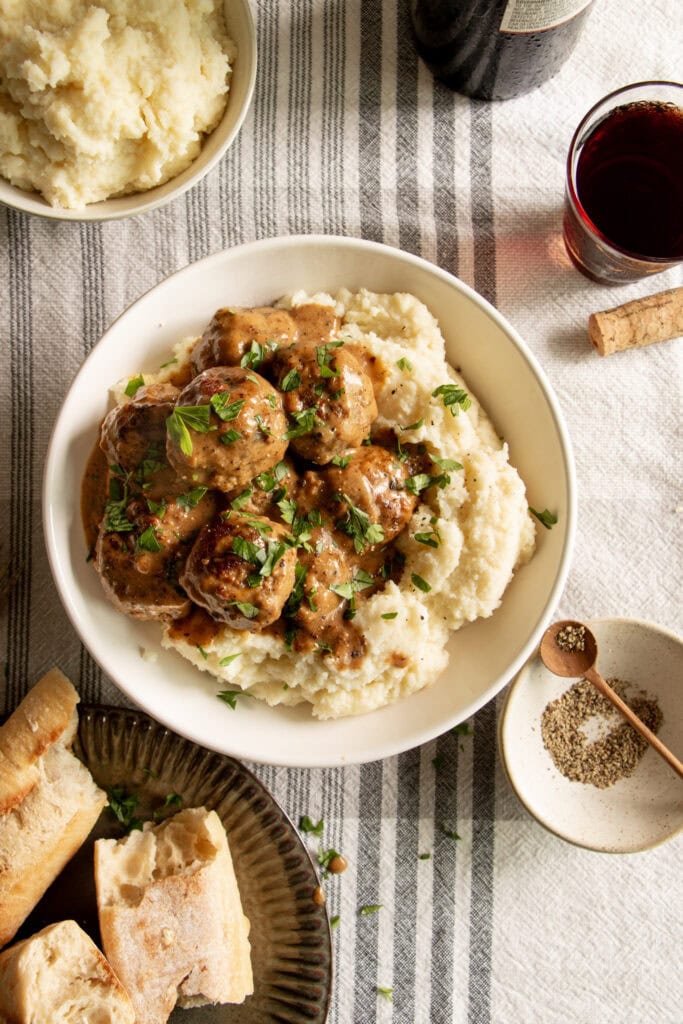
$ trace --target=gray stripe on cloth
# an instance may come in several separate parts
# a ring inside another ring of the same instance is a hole
[[[277,183],[276,164],[282,148],[277,137],[277,88],[279,61],[278,56],[278,5],[260,2],[257,8],[257,32],[259,43],[259,60],[254,97],[254,131],[253,135],[254,151],[253,159],[254,173],[253,185],[254,195],[254,229],[256,238],[263,238],[276,234]]]
[[[344,71],[346,56],[346,45],[344,11],[343,4],[333,1],[325,4],[323,11],[323,52],[326,56],[323,71],[322,115],[321,131],[322,135],[322,168],[321,195],[323,222],[319,229],[334,234],[345,234],[344,186]]]
[[[432,931],[431,1024],[450,1024],[453,1018],[453,999],[454,971],[452,937],[455,925],[456,873],[457,842],[448,839],[442,832],[444,825],[451,829],[456,829],[457,812],[458,746],[451,733],[437,739],[435,765],[434,820],[434,867],[432,885],[433,911]]]
[[[381,139],[381,53],[382,31],[382,0],[366,0],[361,5],[360,78],[359,169],[360,211],[361,237],[376,241],[383,241],[382,209],[380,196],[382,187],[380,151]]]
[[[489,1024],[491,1017],[491,973],[493,918],[493,899],[496,730],[496,701],[491,701],[476,715],[473,742],[472,881],[470,925],[469,1003],[468,1024]],[[492,176],[492,113],[490,104],[474,102],[471,106],[471,179],[474,250],[474,288],[494,305],[496,300],[495,251]]]
[[[209,237],[209,228],[210,216],[208,200],[208,185],[206,177],[185,194],[185,203],[187,214],[187,231],[188,259],[190,264],[209,254],[210,248]]]
[[[104,269],[102,225],[98,223],[81,223],[80,230],[82,293],[82,343],[84,359],[88,355],[104,331],[105,324],[104,301]],[[81,643],[79,657],[79,691],[84,702],[99,703],[102,699],[102,671],[83,644]]]
[[[397,775],[397,817],[396,856],[393,905],[394,923],[393,979],[400,979],[400,1020],[408,1022],[415,1019],[415,985],[416,957],[420,952],[416,947],[415,895],[417,890],[418,853],[420,806],[420,747],[402,753],[398,758]]]
[[[410,16],[407,4],[400,4],[397,13],[397,26],[396,51],[400,56],[396,70],[396,101],[397,105],[396,128],[396,201],[400,249],[420,255],[420,241],[417,170],[418,156],[418,126],[417,122],[418,102],[418,59],[411,40]]]
[[[31,228],[29,217],[12,210],[7,210],[9,261],[10,336],[10,390],[11,394],[9,542],[10,546],[9,573],[12,583],[8,595],[8,627],[6,655],[6,676],[7,682],[5,710],[9,712],[21,699],[28,685],[29,673],[33,521],[34,507],[33,482],[33,405],[34,393],[32,347]]]
[[[290,233],[296,234],[310,231],[310,185],[309,162],[311,71],[312,63],[311,0],[300,0],[290,10],[291,14],[289,60],[288,118],[287,133],[288,201],[288,221]]]
[[[359,806],[363,811],[363,818],[359,817],[357,865],[359,906],[376,902],[376,896],[380,888],[380,847],[381,839],[383,762],[378,761],[360,766]],[[352,1020],[358,1024],[373,1024],[377,1018],[377,976],[379,923],[377,913],[361,918],[363,925],[356,928],[355,964],[353,994],[354,1010]]]
[[[432,155],[433,179],[433,205],[436,236],[436,256],[438,265],[454,275],[458,275],[458,239],[456,211],[457,196],[454,192],[455,162],[454,93],[435,80],[433,92],[433,151]]]

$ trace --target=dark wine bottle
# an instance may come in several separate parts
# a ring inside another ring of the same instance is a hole
[[[591,0],[411,0],[411,15],[418,52],[435,76],[457,91],[478,99],[507,99],[531,90],[553,76],[569,56],[578,38],[589,9]]]

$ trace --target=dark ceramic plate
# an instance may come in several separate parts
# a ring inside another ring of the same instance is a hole
[[[330,929],[326,910],[312,901],[318,882],[315,868],[294,826],[260,782],[237,760],[208,751],[166,730],[144,714],[118,708],[81,707],[79,731],[74,750],[102,788],[121,787],[140,798],[134,813],[141,818],[165,817],[181,806],[175,798],[165,807],[170,794],[179,794],[183,807],[204,806],[217,812],[226,828],[245,913],[249,919],[255,993],[240,1006],[228,1005],[175,1010],[170,1019],[175,1024],[299,1024],[326,1021],[330,997],[332,972]],[[107,806],[83,847],[53,884],[23,926],[17,938],[23,938],[50,923],[68,918],[76,919],[99,945],[93,870],[93,845],[95,838],[123,835],[122,829]]]

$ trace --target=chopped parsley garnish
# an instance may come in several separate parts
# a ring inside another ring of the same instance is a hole
[[[445,384],[436,388],[432,393],[432,397],[441,397],[445,408],[450,408],[451,416],[456,416],[461,410],[465,411],[471,407],[471,400],[466,391],[455,384]]]
[[[262,418],[260,414],[256,414],[254,418],[258,429],[264,436],[272,436],[272,433],[268,427],[264,423]]]
[[[211,408],[222,422],[228,422],[236,419],[245,403],[245,399],[240,399],[230,403],[230,395],[227,391],[223,393],[213,394],[210,399],[210,404]]]
[[[420,419],[409,425],[399,428],[403,431],[416,430],[423,426],[425,421],[423,416]]]
[[[141,374],[129,380],[124,392],[127,397],[132,398],[140,388],[144,386],[144,378]]]
[[[228,603],[228,607],[237,607],[241,614],[248,619],[252,619],[259,615],[259,611],[258,607],[248,602],[232,601]]]
[[[541,512],[540,512],[529,506],[529,510],[539,521],[546,529],[550,529],[559,522],[556,515],[555,515],[546,508]]]
[[[333,932],[339,926],[340,920],[340,915],[335,915],[330,918],[330,927]]]
[[[239,536],[232,537],[231,548],[239,557],[248,562],[254,562],[256,554],[259,549],[258,545]]]
[[[301,382],[301,374],[295,369],[291,369],[283,378],[280,384],[280,390],[284,392],[288,392],[293,390],[300,386]]]
[[[438,770],[443,767],[444,763],[444,758],[442,754],[437,754],[432,760],[432,764],[435,770]]]
[[[431,854],[430,852],[426,852],[418,855],[418,859],[424,861],[431,859]]]
[[[139,803],[139,797],[134,794],[127,794],[123,787],[112,787],[107,789],[108,805],[110,809],[120,824],[129,831],[142,829],[142,821],[135,816],[135,811]]]
[[[453,459],[436,457],[430,454],[431,461],[441,469],[446,472],[463,470],[463,465]]]
[[[290,440],[303,436],[311,432],[319,422],[317,415],[317,407],[310,407],[290,414],[290,418],[293,420],[295,425],[289,428],[284,435],[285,439]]]
[[[143,550],[155,553],[161,550],[162,546],[159,540],[154,526],[150,525],[141,533],[137,539],[136,546],[137,550]]]
[[[166,368],[171,365],[177,364],[178,361],[177,358],[173,358],[161,364],[159,368],[162,369]]]
[[[308,567],[297,561],[295,568],[295,583],[284,607],[283,614],[288,617],[294,616],[299,609],[304,595],[304,586]],[[285,634],[285,641],[287,645],[287,634]],[[293,642],[293,633],[290,642]],[[291,650],[291,645],[287,648]]]
[[[159,503],[149,498],[146,498],[146,502],[149,512],[160,519],[164,517],[167,507],[166,499],[162,499]]]
[[[200,654],[204,660],[208,660],[208,654],[204,648],[198,643],[197,642],[195,646],[196,646]]]
[[[220,667],[226,667],[231,664],[234,660],[240,656],[240,652],[225,656],[219,662]]]
[[[333,649],[331,645],[324,641],[316,641],[316,647],[325,653],[332,653]]]
[[[377,985],[376,990],[378,995],[386,999],[390,1002],[393,1002],[393,988],[385,987]]]
[[[367,916],[375,913],[382,909],[383,905],[379,904],[373,905],[365,905],[361,906],[359,912],[361,916]]]
[[[339,341],[337,342],[331,342],[317,347],[316,354],[316,358],[317,364],[320,370],[320,376],[324,379],[328,379],[340,376],[339,369],[332,369],[332,359],[331,350],[342,346],[344,342]]]
[[[176,406],[166,421],[167,430],[172,440],[180,449],[182,453],[189,457],[192,453],[193,448],[190,430],[200,433],[208,433],[210,426],[211,404],[193,406]]]
[[[112,532],[131,532],[134,528],[134,524],[127,518],[125,507],[127,500],[127,493],[122,500],[110,500],[106,503],[104,525],[106,530]]]
[[[207,492],[208,488],[204,486],[198,486],[185,493],[179,495],[176,499],[177,504],[186,511],[195,508]]]
[[[398,617],[398,612],[393,612],[383,613],[381,616],[382,619],[387,620],[392,620]]]
[[[242,437],[241,433],[233,428],[232,428],[227,431],[219,435],[219,440],[223,445],[228,445],[233,443]]]
[[[311,834],[317,837],[322,836],[324,825],[324,819],[321,818],[316,825],[308,815],[304,815],[300,817],[299,825],[299,829],[302,833]]]
[[[230,501],[231,509],[238,510],[244,507],[248,502],[252,494],[252,488],[249,486],[233,499]]]
[[[346,456],[333,456],[332,461],[331,459],[332,464],[342,469],[346,468],[350,461],[350,457]]]
[[[440,826],[440,832],[446,837],[454,841],[459,841],[461,838],[458,833],[454,830],[449,829],[442,823]]]
[[[351,600],[356,593],[375,585],[375,581],[369,573],[361,568],[352,579],[345,583],[330,585],[329,589],[334,593],[343,598]]]
[[[413,535],[415,540],[420,543],[435,549],[439,547],[441,542],[440,536],[436,530],[429,532],[421,532]]]
[[[274,341],[268,341],[263,345],[253,341],[248,352],[244,354],[240,361],[240,367],[258,370],[267,356],[277,348],[277,343]]]
[[[258,532],[259,536],[264,537],[271,533],[273,528],[271,524],[263,521],[248,513],[242,513],[244,520],[253,528]]]
[[[182,804],[184,799],[179,793],[171,792],[166,795],[163,805],[155,810],[152,816],[157,820],[165,816],[165,812],[169,810],[169,808],[180,807]]]
[[[347,512],[337,524],[340,529],[353,539],[355,552],[360,553],[368,546],[382,542],[385,536],[383,527],[379,524],[371,522],[368,514],[354,505],[346,494],[340,495],[347,506]]]
[[[414,586],[423,592],[427,593],[432,589],[430,584],[420,576],[416,573],[412,573],[411,580]]]
[[[278,484],[287,477],[289,471],[284,461],[279,461],[272,470],[265,471],[257,475],[254,479],[261,490],[268,493],[274,490]]]
[[[236,710],[237,699],[241,697],[251,697],[252,695],[246,691],[242,690],[224,690],[217,693],[217,697],[232,709]]]
[[[422,473],[408,478],[405,482],[405,489],[415,495],[419,495],[421,491],[427,489],[434,481],[430,474]]]
[[[317,859],[319,865],[323,870],[323,878],[328,877],[329,873],[329,866],[333,859],[341,855],[333,848],[326,850],[321,850],[318,852]]]
[[[405,357],[401,357],[396,364],[400,370],[409,372],[412,371],[413,367],[412,363]]]
[[[473,730],[467,722],[463,722],[454,727],[451,731],[456,735],[465,736],[473,734]]]

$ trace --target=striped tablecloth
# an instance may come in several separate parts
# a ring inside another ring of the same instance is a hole
[[[185,198],[140,218],[98,225],[57,224],[0,209],[0,405],[5,456],[0,462],[0,557],[5,583],[2,590],[0,711],[11,709],[34,680],[55,662],[73,678],[86,701],[120,703],[121,696],[82,649],[56,597],[47,564],[41,529],[40,480],[51,427],[75,371],[111,321],[144,291],[190,261],[244,241],[281,234],[321,232],[373,238],[421,255],[469,282],[509,318],[542,363],[563,405],[575,447],[580,491],[580,519],[574,565],[558,612],[579,616],[621,615],[648,619],[681,633],[680,467],[681,351],[678,341],[601,361],[586,343],[587,314],[681,282],[680,270],[618,290],[592,285],[569,266],[559,235],[564,160],[572,130],[585,110],[604,93],[631,80],[680,77],[683,43],[680,0],[598,0],[576,51],[558,76],[533,94],[501,104],[474,103],[436,84],[413,54],[406,0],[258,0],[255,5],[260,63],[253,106],[238,140],[217,169]],[[469,1022],[473,1024],[660,1024],[683,1021],[680,956],[683,934],[680,840],[646,854],[617,858],[580,851],[547,834],[523,812],[505,782],[496,751],[494,704],[477,714],[471,736],[451,735],[387,761],[341,770],[256,769],[295,820],[303,813],[325,820],[325,843],[344,852],[351,867],[329,886],[332,914],[339,914],[332,1024],[384,1022]],[[364,904],[383,905],[373,916],[358,914]],[[376,990],[393,989],[393,1003]]]

